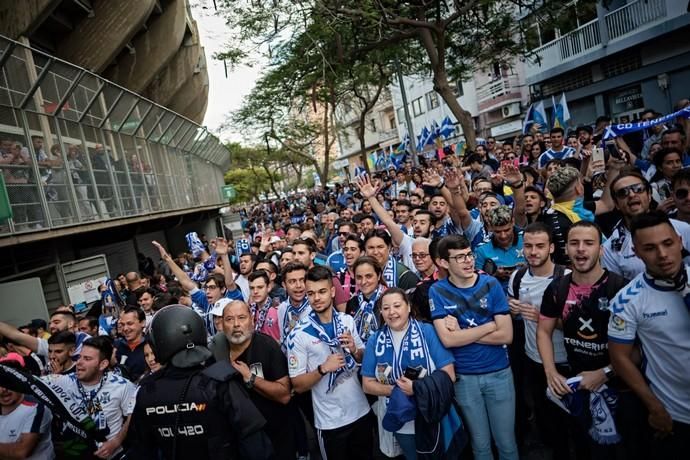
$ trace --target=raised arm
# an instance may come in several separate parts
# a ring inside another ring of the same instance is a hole
[[[360,191],[362,197],[368,200],[374,212],[389,231],[392,239],[396,246],[400,245],[404,237],[404,234],[399,226],[376,198],[377,188],[373,186],[368,175],[362,175],[356,178],[356,184]]]
[[[215,246],[215,250],[216,254],[220,257],[223,262],[223,267],[225,282],[226,287],[228,291],[232,291],[238,288],[236,287],[234,273],[231,266],[228,254],[228,244],[226,239],[219,237],[214,240]]]
[[[516,166],[512,165],[505,165],[500,167],[500,173],[503,177],[506,183],[511,189],[513,193],[514,206],[513,209],[513,214],[516,226],[523,228],[527,225],[527,217],[525,207],[525,201],[524,182],[522,174]]]
[[[32,351],[37,353],[39,340],[37,338],[27,334],[23,333],[11,325],[0,321],[0,336],[7,338],[12,341],[20,345],[28,348]]]
[[[451,199],[448,201],[449,205],[449,213],[454,223],[460,226],[463,230],[468,228],[472,222],[472,218],[466,204],[469,193],[464,178],[459,174],[457,170],[453,169],[446,172],[445,177],[446,190],[450,193]]]
[[[152,241],[152,243],[158,250],[160,254],[161,259],[167,264],[173,274],[178,280],[180,283],[181,287],[187,291],[190,291],[199,286],[193,281],[191,279],[184,270],[177,265],[170,255],[161,244],[156,241]]]

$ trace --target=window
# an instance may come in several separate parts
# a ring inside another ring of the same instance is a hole
[[[456,97],[460,97],[464,95],[464,93],[462,83],[463,82],[460,81],[456,82],[453,88],[453,93]]]
[[[435,91],[431,91],[426,94],[426,98],[427,106],[429,110],[433,109],[439,106],[439,95]]]
[[[394,129],[395,127],[395,118],[393,114],[392,113],[388,115],[389,124],[388,129]]]
[[[398,123],[402,125],[403,124],[405,123],[405,119],[404,110],[403,108],[398,108],[397,111],[397,115]],[[394,126],[394,123],[392,123],[392,126]]]
[[[424,113],[424,111],[422,105],[422,99],[421,97],[412,101],[411,106],[412,104],[412,108],[413,114],[416,117]]]
[[[376,120],[372,118],[371,120],[370,118],[370,130],[374,132],[376,132],[377,131]]]

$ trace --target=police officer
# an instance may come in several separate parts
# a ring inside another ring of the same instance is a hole
[[[150,325],[149,342],[157,359],[164,367],[143,380],[137,396],[132,429],[134,457],[149,460],[154,458],[175,459],[193,458],[197,460],[216,459],[245,460],[263,460],[272,458],[272,448],[269,440],[263,431],[265,420],[250,400],[244,389],[241,375],[225,360],[204,369],[204,363],[213,356],[207,347],[206,329],[202,318],[191,309],[180,304],[162,308],[154,317]]]

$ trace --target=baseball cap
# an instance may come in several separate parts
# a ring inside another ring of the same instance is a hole
[[[274,235],[270,238],[269,243],[275,243],[280,241],[282,239],[279,237]]]
[[[21,367],[25,367],[25,361],[23,357],[17,353],[15,352],[11,352],[4,356],[5,357],[0,358],[0,363],[16,362],[16,363],[20,364]]]
[[[222,316],[224,308],[230,303],[232,302],[232,300],[228,298],[224,297],[220,299],[212,306],[211,313],[214,316]]]

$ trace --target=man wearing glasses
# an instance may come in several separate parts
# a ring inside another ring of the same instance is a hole
[[[492,458],[492,437],[501,459],[518,459],[518,452],[515,436],[515,390],[506,345],[512,342],[513,332],[507,299],[499,282],[492,276],[475,271],[473,254],[468,239],[459,235],[448,235],[441,240],[438,247],[440,266],[448,271],[448,277],[433,284],[429,291],[429,304],[434,326],[443,344],[454,354],[456,378],[455,397],[462,411],[469,430],[475,458]]]
[[[603,267],[630,280],[644,271],[644,262],[634,253],[634,247],[630,233],[630,224],[634,217],[648,213],[650,209],[651,199],[651,190],[649,182],[637,172],[627,172],[620,175],[612,182],[610,187],[615,205],[622,215],[622,219],[617,223],[610,237],[603,245],[604,249],[602,260]],[[683,246],[686,251],[690,251],[690,225],[679,220],[671,219],[671,223],[676,231],[681,237]],[[676,195],[675,188],[681,189],[681,185],[675,185],[674,190],[674,200]],[[687,184],[684,189],[687,191]]]
[[[690,223],[690,169],[681,169],[673,176],[671,186],[673,191],[672,196],[674,203],[676,209],[669,214],[670,217],[683,222]]]
[[[346,265],[342,249],[346,238],[351,233],[356,233],[356,227],[354,223],[347,221],[343,221],[336,227],[337,233],[338,249],[333,252],[328,256],[327,261],[328,266],[336,273],[342,270]]]

